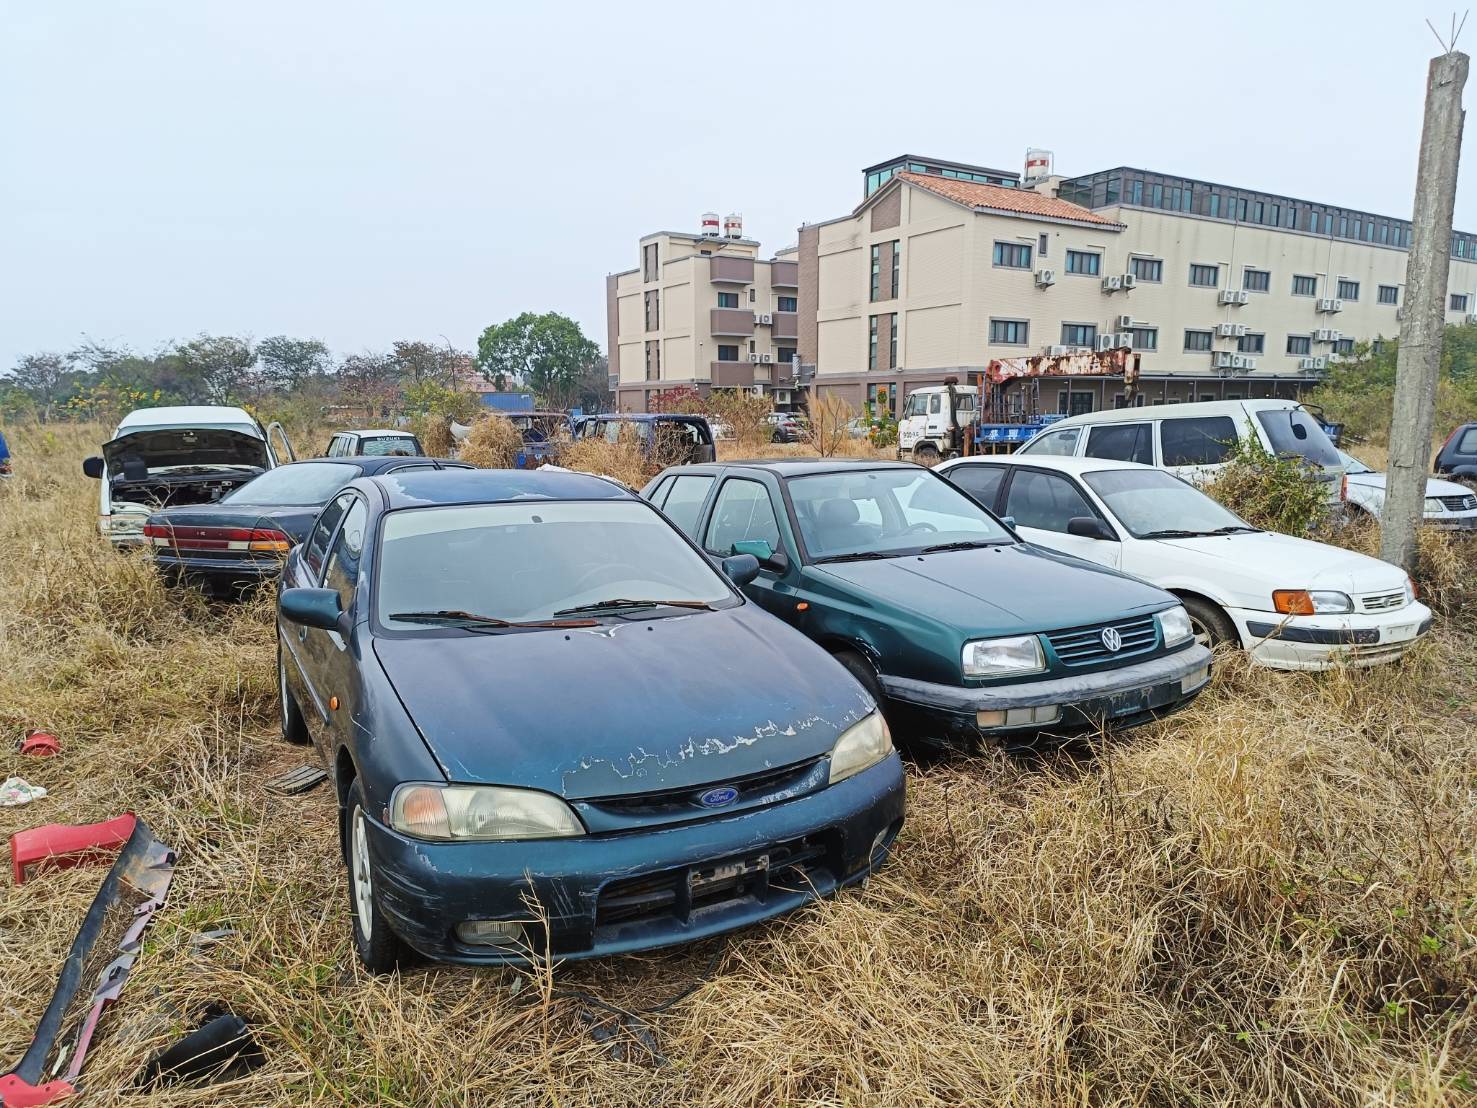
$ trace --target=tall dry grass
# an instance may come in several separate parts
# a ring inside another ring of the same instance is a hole
[[[714,945],[536,972],[425,967],[380,980],[357,969],[348,940],[347,895],[328,790],[288,799],[266,794],[260,780],[305,758],[276,740],[270,604],[219,606],[161,588],[144,563],[103,550],[92,533],[95,488],[76,468],[101,431],[7,429],[19,473],[0,490],[0,770],[48,786],[51,798],[0,813],[0,835],[41,822],[89,822],[133,807],[181,852],[177,879],[121,1001],[107,1014],[85,1074],[90,1103],[197,1105],[562,1105],[1451,1105],[1471,1103],[1477,1083],[1477,876],[1477,700],[1471,629],[1454,616],[1401,666],[1317,675],[1267,673],[1224,658],[1212,688],[1190,711],[1097,748],[1026,760],[995,754],[912,764],[909,819],[893,863],[865,888]],[[45,874],[0,895],[0,1060],[21,1054],[102,869]],[[137,1096],[124,1092],[135,1070],[207,1001],[225,1001],[253,1020],[269,1056],[264,1069],[229,1086]],[[569,994],[579,991],[628,1008],[650,1008],[698,981],[693,995],[647,1021],[653,1040],[616,1030],[619,1059],[590,1032],[607,1014]],[[22,729],[40,724],[62,736],[64,754],[46,762],[8,753]],[[190,954],[190,935],[225,923],[241,933],[208,956]],[[1447,541],[1471,597],[1477,557],[1470,547]]]

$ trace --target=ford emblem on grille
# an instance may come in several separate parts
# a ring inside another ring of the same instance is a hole
[[[713,808],[722,807],[732,803],[738,797],[738,790],[732,787],[725,786],[708,790],[699,797],[699,803],[706,807]]]
[[[1108,627],[1103,629],[1100,636],[1104,647],[1110,652],[1116,653],[1122,648],[1122,639],[1118,630],[1112,627]]]

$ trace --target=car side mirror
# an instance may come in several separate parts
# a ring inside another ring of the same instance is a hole
[[[1002,517],[1002,522],[1008,527],[1014,529],[1016,525],[1014,515],[1007,515]]]
[[[85,476],[94,479],[103,479],[105,472],[105,463],[103,457],[93,456],[85,459],[82,464],[82,470]]]
[[[786,553],[774,550],[768,541],[764,539],[738,541],[732,545],[734,555],[752,555],[760,566],[778,573],[784,573],[788,568],[789,562]]]
[[[736,587],[742,588],[753,581],[760,571],[760,561],[751,554],[739,553],[723,558],[720,564],[722,571]]]
[[[303,626],[335,631],[347,636],[349,628],[349,615],[342,610],[340,597],[336,590],[320,588],[287,588],[280,593],[279,609],[283,619]]]
[[[1107,541],[1117,541],[1117,537],[1105,522],[1098,518],[1090,517],[1073,517],[1068,521],[1067,534],[1078,537]]]

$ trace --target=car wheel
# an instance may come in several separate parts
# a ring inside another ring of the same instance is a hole
[[[283,648],[279,639],[277,650],[277,661],[280,729],[283,740],[296,745],[307,745],[310,740],[305,721],[297,702],[290,692],[287,683],[287,675]]]
[[[351,787],[341,815],[348,867],[350,917],[356,953],[366,968],[377,975],[393,972],[406,958],[408,951],[389,927],[378,904],[376,879],[368,842],[367,819],[360,787],[357,779]]]
[[[880,708],[885,707],[885,695],[874,666],[860,654],[851,650],[841,650],[834,653],[833,657],[847,669],[852,675],[869,693]]]
[[[914,461],[925,466],[931,467],[937,465],[940,460],[940,456],[938,450],[930,444],[925,444],[914,449]]]
[[[1233,623],[1219,607],[1210,602],[1196,598],[1183,598],[1182,602],[1188,613],[1196,642],[1211,649],[1222,643],[1240,647],[1240,640]]]

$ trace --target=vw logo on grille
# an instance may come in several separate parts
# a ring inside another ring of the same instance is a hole
[[[733,802],[738,797],[738,790],[732,787],[725,786],[708,790],[699,797],[699,803],[706,807],[713,808],[723,807]]]
[[[1104,647],[1110,652],[1116,653],[1122,648],[1122,639],[1118,630],[1112,627],[1106,627],[1101,633],[1101,640]]]

